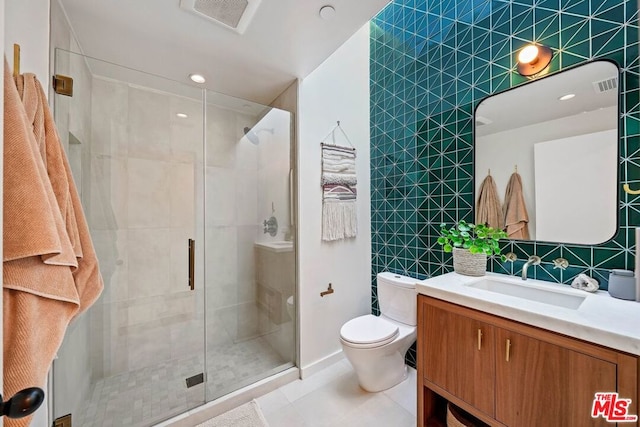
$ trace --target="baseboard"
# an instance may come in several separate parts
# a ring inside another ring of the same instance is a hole
[[[301,379],[305,379],[314,374],[340,361],[345,358],[345,356],[342,350],[340,350],[332,354],[303,367],[300,368]]]

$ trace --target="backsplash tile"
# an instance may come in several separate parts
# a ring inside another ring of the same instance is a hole
[[[473,110],[483,98],[528,81],[516,72],[515,52],[528,42],[534,41],[550,46],[555,53],[549,71],[554,72],[595,59],[612,59],[621,67],[620,180],[640,189],[640,122],[638,13],[636,1],[602,0],[394,0],[371,21],[371,130],[372,310],[378,315],[375,273],[390,271],[423,279],[452,271],[451,255],[443,253],[436,240],[441,222],[473,221]],[[618,232],[608,242],[594,246],[513,241],[504,245],[504,252],[514,251],[520,259],[513,263],[490,260],[488,270],[518,275],[527,257],[534,253],[543,256],[543,265],[530,269],[530,276],[568,284],[577,274],[585,273],[597,279],[606,290],[609,268],[633,269],[635,248],[634,227],[640,225],[640,196],[627,195],[620,186]],[[568,270],[553,269],[552,259],[564,256],[570,263]],[[415,355],[411,350],[406,357],[415,364]]]

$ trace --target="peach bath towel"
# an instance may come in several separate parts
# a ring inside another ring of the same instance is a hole
[[[500,230],[504,228],[502,209],[499,198],[496,185],[491,175],[488,175],[483,181],[480,187],[476,208],[476,224],[486,224],[490,227]]]
[[[103,285],[97,260],[80,200],[67,158],[62,147],[58,133],[43,88],[33,73],[27,73],[18,78],[18,91],[21,96],[27,116],[32,122],[34,134],[39,147],[45,146],[45,155],[44,160],[48,175],[58,202],[58,207],[65,221],[67,233],[77,258],[78,268],[72,269],[80,304],[79,313],[85,311],[100,295]]]
[[[503,209],[505,221],[505,229],[510,239],[519,239],[526,240],[530,239],[529,234],[528,225],[529,219],[524,199],[521,176],[515,171],[510,178],[506,189],[504,205]]]
[[[37,115],[32,119],[28,118],[5,59],[4,82],[4,193],[3,244],[5,248],[3,262],[3,321],[4,381],[3,396],[8,398],[21,389],[34,386],[43,387],[53,358],[58,350],[69,322],[82,309],[86,309],[98,296],[102,288],[102,284],[90,239],[86,248],[83,243],[82,225],[87,226],[83,216],[73,210],[79,231],[74,244],[68,234],[68,219],[60,211],[50,176],[67,176],[67,170],[47,171],[42,155],[47,155],[46,144],[38,146],[33,126],[37,116],[41,117],[46,126],[47,115]],[[19,420],[5,419],[6,427],[29,426],[31,416]],[[69,189],[71,204],[78,200],[73,181],[69,180]],[[83,258],[76,257],[79,252]]]

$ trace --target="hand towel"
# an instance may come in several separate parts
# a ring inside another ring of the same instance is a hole
[[[27,117],[5,58],[4,71],[4,193],[3,243],[5,250],[3,261],[3,339],[4,367],[3,396],[10,397],[18,391],[28,387],[43,387],[52,361],[61,343],[68,323],[78,310],[79,300],[71,268],[77,265],[76,257],[66,232],[64,221],[58,209],[57,202],[32,130],[32,123]],[[5,427],[25,427],[30,424],[31,416],[20,419],[4,419]]]
[[[483,181],[480,187],[476,208],[476,224],[486,224],[490,227],[497,229],[502,230],[504,226],[502,209],[497,190],[496,184],[491,175],[488,175]]]
[[[530,239],[529,234],[528,225],[529,219],[523,194],[523,190],[521,176],[515,171],[510,178],[506,188],[503,211],[505,222],[505,229],[510,239],[517,239],[526,240]]]
[[[72,270],[80,305],[78,314],[86,310],[100,296],[103,286],[97,259],[79,197],[67,158],[62,147],[44,91],[34,74],[27,73],[17,79],[17,85],[27,116],[31,121],[35,137],[41,152],[45,152],[44,161],[51,184],[54,191],[59,209],[65,222],[67,233],[77,259],[77,268]]]

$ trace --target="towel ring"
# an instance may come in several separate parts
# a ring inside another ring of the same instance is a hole
[[[624,184],[623,186],[623,190],[627,193],[632,195],[636,195],[640,194],[640,190],[631,190],[629,184]]]

